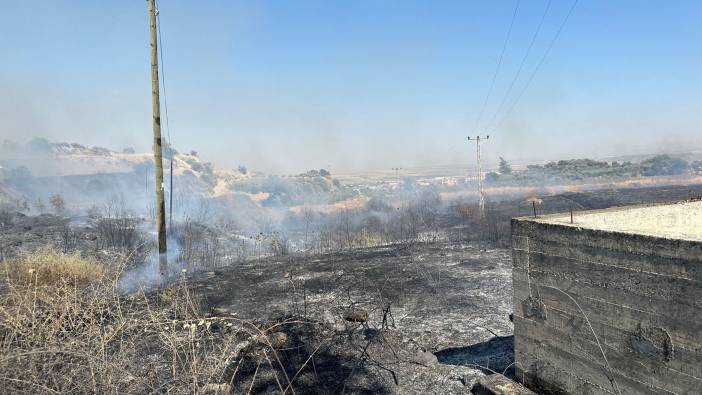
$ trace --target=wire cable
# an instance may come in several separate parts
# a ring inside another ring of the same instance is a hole
[[[493,125],[498,116],[502,110],[517,81],[530,54],[536,40],[539,34],[552,3],[552,0],[549,0],[538,25],[532,37],[526,52],[521,61],[517,71],[494,114],[490,119],[487,126]]]
[[[170,131],[168,112],[167,96],[166,89],[166,85],[165,64],[163,58],[163,52],[162,35],[160,27],[161,24],[160,19],[160,9],[158,5],[158,1],[156,1],[156,13],[158,35],[160,64],[161,85],[162,87],[164,102],[164,111],[167,136],[168,136],[168,142],[169,146],[172,146],[172,141]]]
[[[520,4],[521,0],[517,0],[515,7],[508,30],[499,58],[495,71],[492,77],[488,92],[484,101],[482,107],[476,120],[474,124],[473,129],[474,130],[478,127],[481,121],[483,116],[492,93],[497,76],[498,75],[502,65],[503,59],[513,28]]]
[[[529,78],[512,104],[509,109],[495,126],[493,129],[497,129],[507,118],[514,109],[534,78],[538,71],[544,63],[548,55],[555,44],[565,26],[569,19],[579,0],[575,0],[569,10],[567,14],[550,43],[534,70],[532,72]]]
[[[174,156],[174,150],[170,130],[166,86],[165,63],[163,59],[163,54],[162,35],[160,27],[160,11],[157,0],[155,0],[158,37],[158,45],[159,49],[158,53],[160,58],[160,65],[161,83],[164,101],[164,110],[167,139],[170,170],[169,179],[169,224],[168,229],[170,230],[172,226],[173,212],[173,182]]]

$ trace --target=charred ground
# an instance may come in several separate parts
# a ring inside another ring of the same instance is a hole
[[[350,388],[364,388],[364,383],[383,383],[383,389],[393,393],[462,393],[481,373],[480,366],[503,372],[512,361],[511,349],[492,339],[496,336],[509,336],[512,331],[508,316],[511,311],[511,277],[509,252],[503,249],[480,249],[463,243],[422,243],[368,248],[313,257],[292,257],[252,261],[236,267],[199,274],[190,280],[213,316],[236,315],[241,318],[274,320],[286,317],[316,323],[329,330],[324,349],[336,358],[339,366],[331,381],[318,383],[332,393],[339,382]],[[489,344],[480,351],[475,346],[482,343]],[[374,393],[378,388],[365,388]],[[314,375],[313,370],[304,373]]]
[[[11,391],[44,392],[117,388],[124,392],[157,391],[216,393],[293,393],[463,393],[478,377],[492,371],[508,372],[513,359],[511,312],[511,261],[509,251],[509,219],[513,216],[554,212],[598,208],[635,203],[681,200],[702,195],[702,185],[687,186],[616,189],[542,196],[538,207],[521,197],[490,203],[486,222],[475,221],[475,206],[458,201],[442,203],[442,209],[432,211],[431,228],[409,230],[412,211],[383,238],[370,239],[380,243],[362,248],[354,244],[357,221],[340,222],[342,228],[329,228],[326,247],[297,252],[280,247],[281,237],[260,241],[247,251],[229,228],[192,221],[176,225],[174,238],[181,247],[173,261],[179,263],[170,283],[133,295],[115,289],[108,283],[97,291],[72,289],[70,279],[60,281],[60,293],[49,287],[41,309],[32,306],[32,284],[12,282],[9,270],[2,291],[5,325],[1,330],[6,384]],[[0,239],[3,260],[34,254],[52,244],[59,253],[78,253],[100,261],[121,260],[123,272],[147,260],[152,241],[144,231],[145,219],[117,215],[68,218],[51,215],[32,216],[5,211],[1,218]],[[67,296],[83,297],[92,293],[101,297],[82,301],[79,309],[69,308]],[[82,360],[78,355],[90,355],[106,351],[100,362]],[[66,330],[66,318],[81,324]],[[58,325],[48,338],[44,330]],[[113,313],[124,308],[124,317]],[[25,286],[27,294],[15,292]]]

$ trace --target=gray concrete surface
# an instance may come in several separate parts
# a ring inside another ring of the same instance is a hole
[[[518,380],[540,393],[603,394],[702,394],[702,242],[701,201],[677,204],[603,210],[574,214],[574,224],[570,224],[570,214],[514,219],[512,224],[515,354]],[[684,218],[690,210],[696,213]]]
[[[596,210],[581,212],[574,212],[572,224],[570,213],[544,216],[535,220],[546,223],[561,224],[567,226],[582,227],[601,230],[679,239],[702,241],[702,200],[696,201],[687,201],[668,204],[655,204],[613,208],[604,210]]]

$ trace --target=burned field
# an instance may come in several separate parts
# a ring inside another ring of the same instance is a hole
[[[416,243],[377,247],[311,256],[300,255],[250,260],[209,271],[183,272],[170,284],[149,291],[125,294],[117,288],[111,265],[91,276],[78,275],[87,267],[99,267],[96,258],[81,258],[56,251],[22,255],[7,260],[0,301],[1,322],[0,333],[2,379],[6,393],[69,393],[113,391],[124,393],[164,392],[179,393],[437,393],[465,393],[475,380],[489,371],[505,371],[513,359],[511,327],[508,316],[511,310],[510,259],[506,249],[480,249],[464,243]]]
[[[282,354],[288,361],[283,365],[296,366],[312,355],[308,366],[300,372],[300,382],[314,387],[315,392],[330,393],[345,391],[351,393],[462,393],[485,371],[493,370],[501,372],[508,368],[513,359],[511,341],[511,263],[508,251],[501,249],[482,249],[458,243],[436,243],[377,247],[312,257],[292,257],[251,261],[235,267],[200,274],[188,280],[212,316],[279,322],[298,322],[283,325],[285,339],[295,339]],[[268,385],[274,389],[275,382],[271,375]]]
[[[4,275],[0,288],[0,377],[5,393],[153,393],[432,393],[439,394],[466,393],[477,379],[492,372],[511,374],[514,355],[513,327],[508,316],[512,313],[512,262],[508,249],[510,217],[535,209],[521,198],[490,203],[486,227],[454,208],[463,206],[441,201],[431,226],[438,241],[420,241],[425,228],[409,233],[400,221],[401,237],[375,238],[384,242],[364,247],[342,241],[357,240],[348,221],[338,221],[341,227],[328,229],[329,247],[298,251],[280,248],[279,237],[244,249],[230,229],[194,222],[176,224],[174,235],[181,247],[174,260],[171,281],[136,292],[119,286],[131,269],[147,268],[153,243],[145,229],[146,219],[117,216],[73,217],[3,213],[0,234]],[[685,199],[700,194],[700,186],[612,190],[544,196],[536,214],[558,211],[579,210],[643,202]]]
[[[103,219],[66,218],[17,214],[7,217],[1,230],[6,269],[1,295],[3,324],[0,333],[4,387],[11,393],[79,392],[112,388],[120,392],[231,393],[464,393],[475,380],[490,370],[503,371],[512,362],[510,260],[508,251],[460,241],[431,243],[407,242],[317,254],[298,253],[255,259],[233,259],[215,268],[188,268],[174,277],[169,285],[129,294],[116,287],[118,277],[133,263],[134,254],[119,253],[124,243],[139,246],[142,240],[124,237],[138,231],[138,224],[122,221],[107,227]],[[108,268],[99,272],[100,277],[78,282],[70,265],[85,261]],[[67,273],[51,276],[52,269],[45,275],[35,256],[47,261],[63,259],[61,254],[68,254]]]

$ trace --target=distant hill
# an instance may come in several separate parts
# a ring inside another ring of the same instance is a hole
[[[21,144],[6,140],[0,148],[1,162],[6,167],[27,167],[36,177],[57,176],[84,175],[106,173],[129,172],[140,166],[153,163],[153,154],[149,152],[137,153],[133,148],[125,148],[119,151],[101,147],[86,146],[78,143],[52,142],[42,138],[35,138],[24,144]],[[166,147],[164,154],[164,166],[169,167],[168,159],[174,157],[174,175],[179,175],[185,172],[191,172],[196,175],[207,178],[207,181],[216,185],[222,179],[227,182],[249,178],[248,174],[237,169],[222,168],[202,159],[193,151],[188,154],[182,154],[173,149]]]
[[[101,147],[86,146],[78,143],[52,142],[42,138],[34,138],[25,144],[5,140],[0,148],[0,201],[33,201],[39,199],[47,200],[52,194],[59,193],[65,196],[67,202],[81,207],[103,201],[110,196],[121,195],[134,207],[145,207],[152,201],[154,178],[153,154],[149,151],[140,153],[131,148],[125,148],[119,151]],[[273,176],[250,171],[244,166],[230,168],[216,165],[202,158],[194,151],[182,153],[170,147],[164,147],[164,163],[165,187],[169,187],[171,160],[174,180],[174,198],[180,201],[181,205],[190,204],[199,199],[218,198],[216,202],[239,202],[243,199],[260,206],[287,206],[304,204],[309,201],[316,203],[335,202],[349,197],[351,193],[325,169],[313,170],[306,173],[290,176]],[[225,198],[236,194],[237,198]]]

